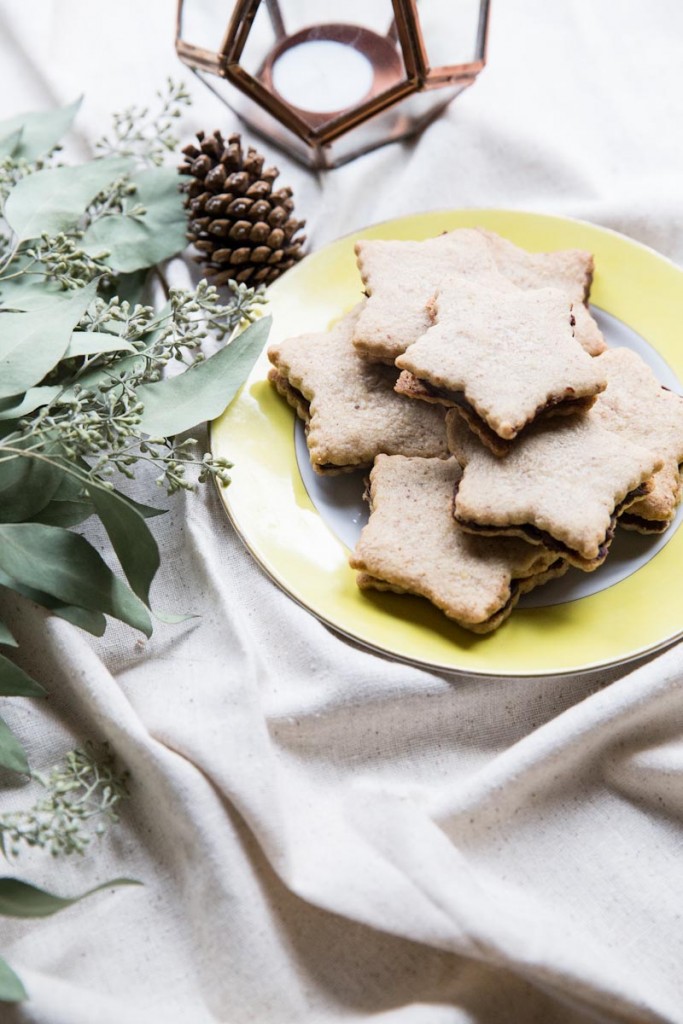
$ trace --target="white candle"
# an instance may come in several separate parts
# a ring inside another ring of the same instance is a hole
[[[282,53],[273,66],[273,85],[282,98],[292,105],[306,111],[320,113],[344,110],[358,103],[369,94],[373,80],[373,69],[369,60],[352,46],[329,40],[311,40],[292,47]]]

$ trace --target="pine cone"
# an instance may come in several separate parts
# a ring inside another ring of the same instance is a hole
[[[188,238],[199,252],[195,259],[205,265],[205,274],[212,277],[215,284],[220,285],[232,280],[253,285],[270,283],[301,258],[305,237],[297,234],[305,223],[293,217],[292,189],[285,187],[273,192],[273,184],[279,173],[276,167],[263,169],[264,157],[250,146],[244,156],[239,134],[231,134],[226,142],[217,130],[208,139],[203,132],[198,132],[199,148],[191,144],[182,149],[187,159],[179,168],[179,173],[191,175],[192,180],[180,186],[188,194],[185,202],[189,220]]]

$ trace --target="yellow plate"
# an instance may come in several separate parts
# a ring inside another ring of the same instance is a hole
[[[499,631],[480,638],[458,627],[423,599],[382,593],[360,593],[347,562],[348,551],[319,514],[302,482],[294,447],[294,414],[266,381],[268,364],[265,352],[231,406],[212,425],[212,451],[233,461],[232,484],[220,493],[231,521],[252,555],[279,586],[325,623],[358,642],[400,659],[439,669],[476,674],[540,675],[580,671],[626,661],[667,645],[683,634],[683,530],[671,529],[669,539],[649,561],[626,578],[593,595],[547,607],[517,609]],[[533,251],[581,247],[595,254],[596,272],[590,301],[644,338],[676,378],[683,379],[683,272],[658,254],[618,234],[584,222],[521,212],[491,210],[466,210],[420,214],[381,224],[344,238],[307,257],[268,290],[273,321],[271,340],[322,329],[357,302],[361,288],[352,247],[357,238],[423,239],[457,227],[484,226]]]

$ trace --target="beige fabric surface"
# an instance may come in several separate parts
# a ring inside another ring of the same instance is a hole
[[[31,1000],[19,1008],[0,1007],[1,1024],[341,1024],[555,1024],[683,1022],[683,857],[683,664],[680,645],[644,663],[571,678],[481,679],[437,675],[373,655],[341,640],[286,597],[260,572],[231,530],[212,491],[172,501],[172,513],[154,524],[164,559],[153,593],[158,608],[200,615],[182,626],[159,625],[148,643],[114,623],[100,642],[6,594],[0,598],[21,641],[25,664],[51,691],[47,702],[7,701],[4,713],[26,744],[36,769],[50,767],[73,743],[106,738],[132,774],[132,794],[120,824],[85,861],[54,861],[37,851],[5,870],[67,895],[121,874],[141,879],[145,887],[102,893],[44,922],[0,921],[0,952],[24,978]],[[673,1],[552,4],[536,0],[494,2],[488,67],[483,77],[414,143],[390,146],[328,175],[315,177],[278,155],[283,181],[293,186],[313,247],[370,222],[420,210],[461,206],[501,206],[575,216],[622,231],[683,263],[683,64],[683,8]],[[166,0],[106,5],[78,0],[3,1],[0,10],[0,116],[86,94],[79,146],[101,133],[108,111],[146,100],[167,72],[179,73],[172,51],[173,4]],[[232,130],[237,121],[197,82],[188,128]],[[2,789],[3,802],[21,802],[31,794]],[[135,493],[151,498],[151,483],[142,481]]]

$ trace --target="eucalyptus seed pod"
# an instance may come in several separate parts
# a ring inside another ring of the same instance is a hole
[[[218,130],[208,137],[202,132],[197,133],[198,145],[190,144],[182,150],[186,159],[179,169],[179,173],[190,176],[181,187],[186,194],[185,204],[188,214],[188,238],[198,252],[195,259],[204,265],[205,274],[218,286],[231,280],[252,285],[269,284],[300,259],[305,238],[300,232],[306,222],[295,218],[292,191],[288,186],[274,190],[274,183],[279,173],[276,167],[264,168],[264,157],[250,146],[244,154],[239,133],[224,138]]]

